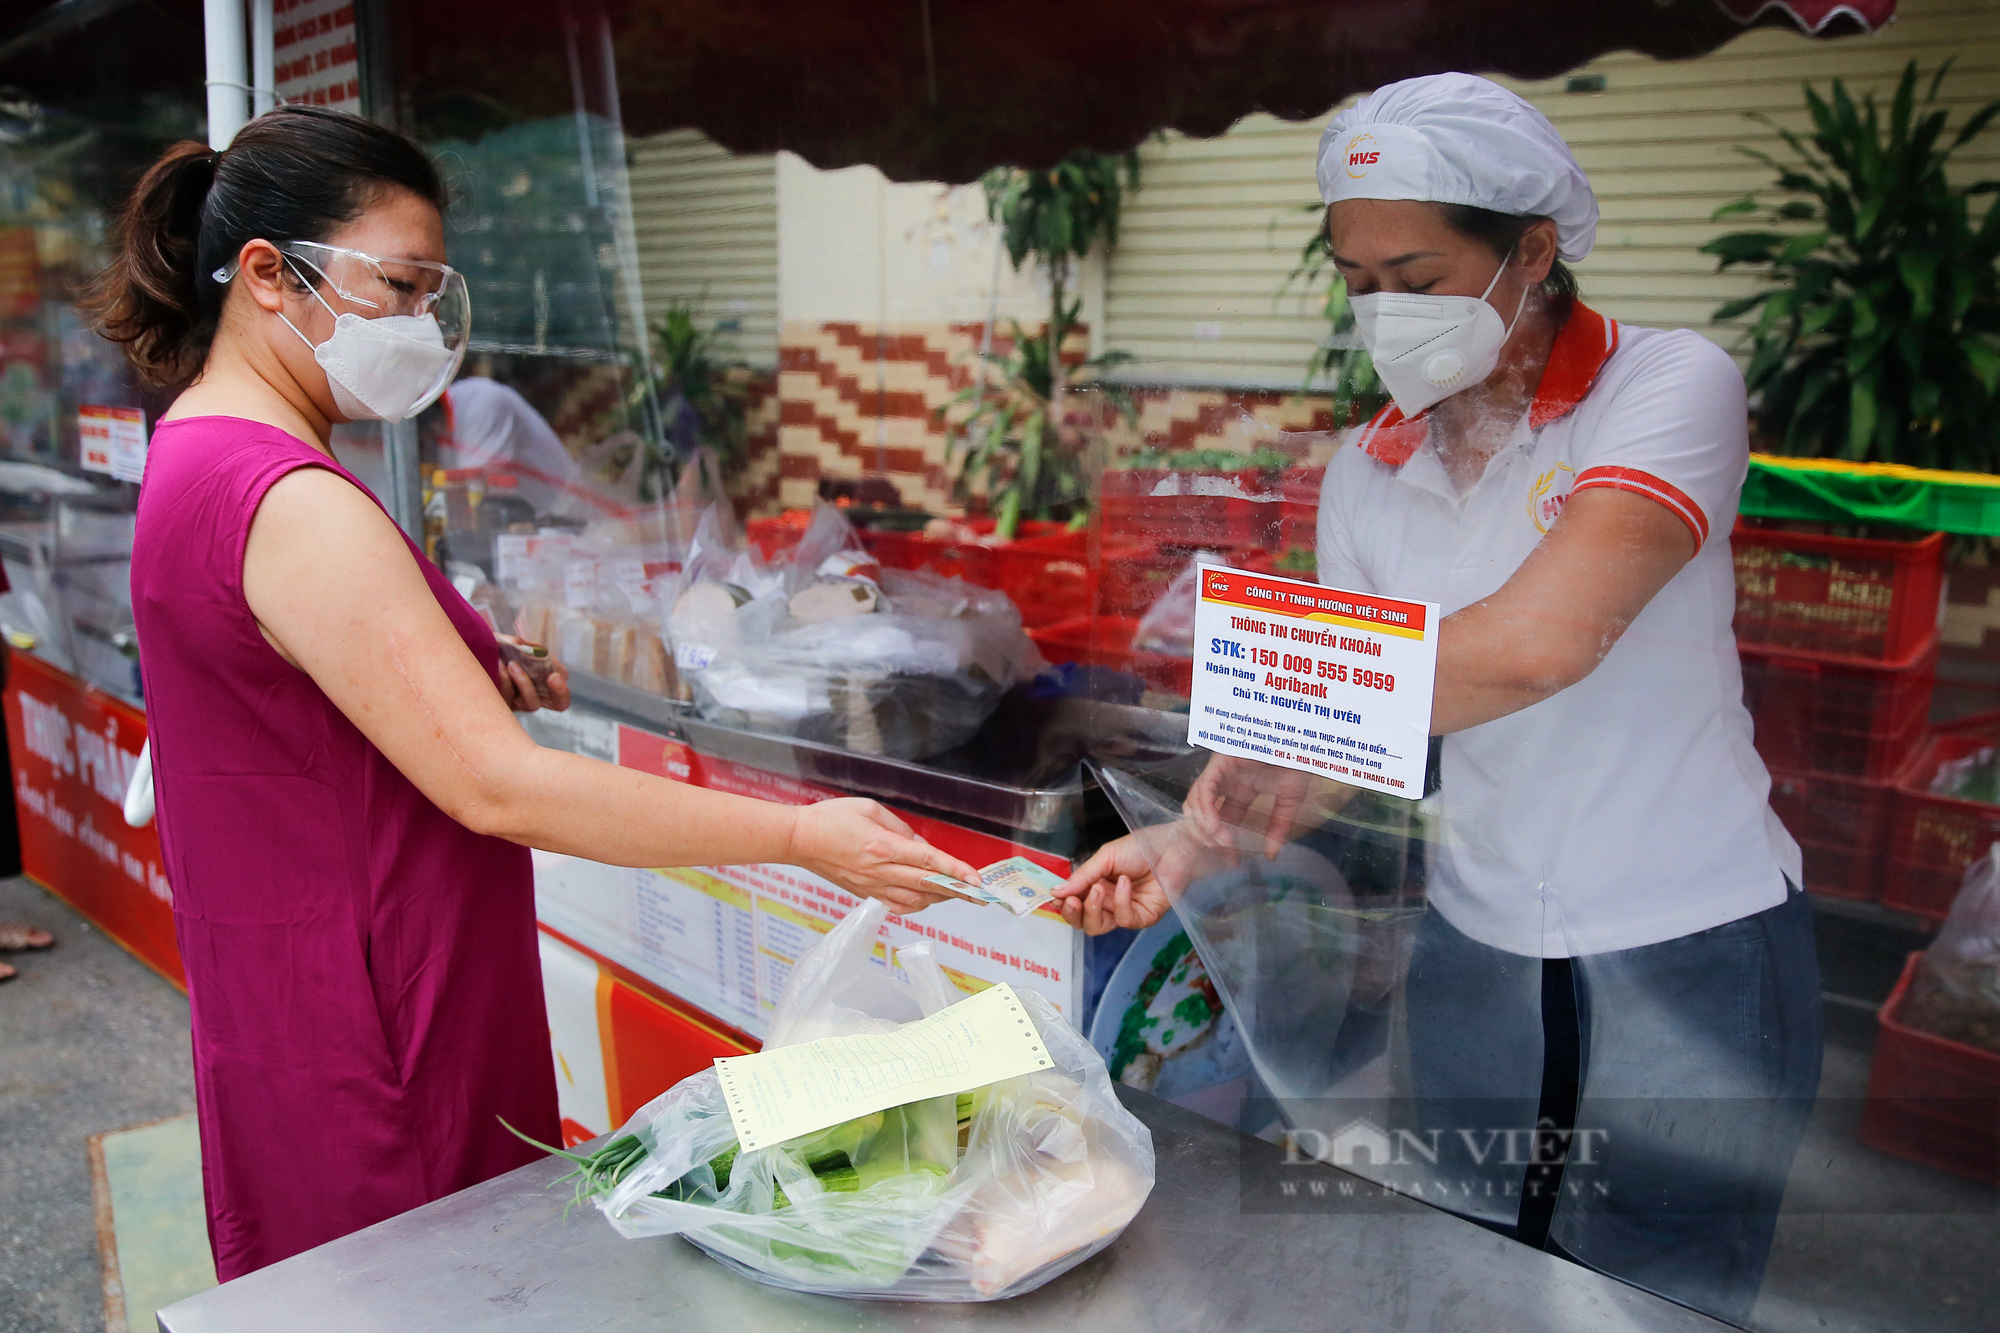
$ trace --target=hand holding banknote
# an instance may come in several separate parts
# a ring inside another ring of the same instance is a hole
[[[1143,929],[1165,916],[1186,885],[1235,863],[1231,851],[1214,846],[1190,819],[1144,828],[1104,845],[1055,890],[1055,899],[1067,922],[1094,936],[1116,928]]]
[[[838,797],[795,810],[789,862],[816,873],[854,894],[881,899],[899,914],[910,914],[954,895],[925,879],[934,874],[978,884],[980,872],[928,843],[893,812],[872,799]]]
[[[1024,856],[1014,856],[982,868],[971,882],[940,874],[925,876],[927,883],[955,896],[977,903],[1004,906],[1017,915],[1026,915],[1044,903],[1051,901],[1063,882],[1061,877]]]

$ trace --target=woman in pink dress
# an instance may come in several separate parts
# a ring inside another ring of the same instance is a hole
[[[551,1053],[539,979],[529,847],[633,866],[789,862],[910,911],[932,902],[923,874],[975,877],[873,801],[837,800],[797,809],[714,792],[534,745],[508,711],[536,706],[536,690],[517,665],[502,670],[495,635],[329,451],[330,426],[357,418],[403,419],[436,398],[466,337],[462,282],[445,265],[439,177],[413,142],[361,119],[304,107],[275,110],[245,128],[225,152],[178,144],[139,182],[97,297],[102,326],[150,383],[182,391],[154,435],[138,511],[132,578],[162,839],[189,989],[206,1202],[218,1277],[229,1279],[505,1171],[537,1156],[499,1123],[551,1141],[558,1133]]]

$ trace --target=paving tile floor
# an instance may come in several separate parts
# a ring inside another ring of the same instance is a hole
[[[0,921],[27,922],[53,931],[60,942],[50,951],[8,955],[21,974],[0,986],[0,1179],[6,1182],[4,1210],[0,1210],[0,1329],[8,1333],[102,1333],[106,1326],[87,1146],[89,1136],[192,1112],[194,1100],[186,999],[163,979],[48,893],[21,878],[0,879]]]
[[[115,1242],[116,1284],[126,1313],[124,1333],[155,1333],[157,1310],[217,1285],[206,1229],[198,1132],[194,1115],[188,1114],[98,1138]],[[114,1319],[106,1333],[118,1333]]]

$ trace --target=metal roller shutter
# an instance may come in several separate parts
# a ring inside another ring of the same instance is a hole
[[[703,321],[721,331],[743,359],[757,366],[775,367],[777,358],[777,208],[775,158],[768,156],[733,155],[693,130],[682,130],[629,142],[634,224],[643,296],[650,318],[657,319],[670,300],[699,300]]]
[[[1597,189],[1603,214],[1596,251],[1579,269],[1587,301],[1617,318],[1641,324],[1694,327],[1733,349],[1737,334],[1708,320],[1715,305],[1752,287],[1744,278],[1718,275],[1697,247],[1727,227],[1709,220],[1716,207],[1768,181],[1768,170],[1733,150],[1739,142],[1784,152],[1774,133],[1745,116],[1760,111],[1795,129],[1806,127],[1800,84],[1846,78],[1851,89],[1888,95],[1906,62],[1915,57],[1926,76],[1948,56],[1956,59],[1943,91],[1957,118],[2000,93],[2000,0],[1903,0],[1898,21],[1879,35],[1827,41],[1762,29],[1695,61],[1659,62],[1631,54],[1606,57],[1560,79],[1508,83],[1543,110],[1571,143]],[[1297,206],[1317,199],[1313,163],[1322,121],[1293,124],[1258,114],[1210,141],[1174,137],[1143,150],[1143,188],[1131,198],[1107,275],[1106,345],[1138,354],[1134,378],[1200,384],[1296,387],[1311,347],[1325,332],[1314,301],[1278,294],[1313,223]],[[1962,157],[1967,174],[1990,177],[2000,166],[2000,132],[1994,132]],[[1603,91],[1568,93],[1575,76],[1603,76]]]

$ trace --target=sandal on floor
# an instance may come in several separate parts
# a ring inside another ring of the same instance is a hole
[[[56,942],[52,934],[45,930],[27,925],[14,923],[0,923],[0,952],[41,950],[53,947]]]

